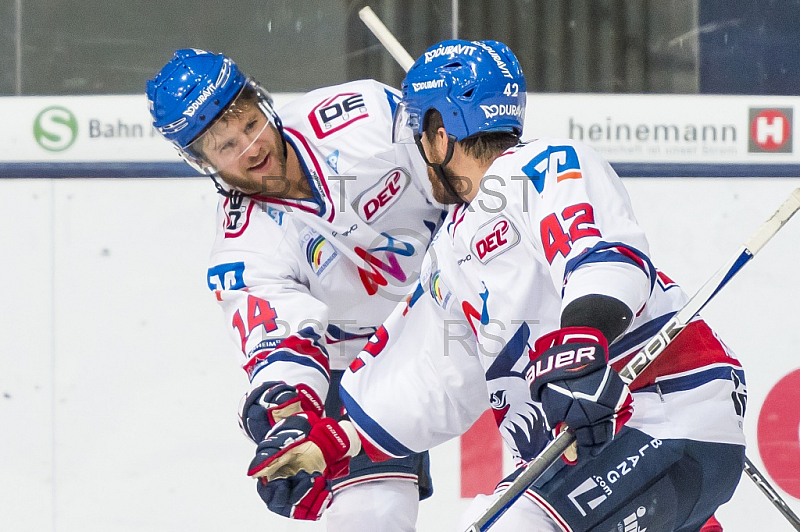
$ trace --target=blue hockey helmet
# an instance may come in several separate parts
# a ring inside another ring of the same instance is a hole
[[[276,126],[282,138],[282,126],[273,107],[273,101],[269,93],[254,80],[245,76],[231,59],[223,55],[197,49],[180,49],[175,52],[171,60],[147,83],[146,90],[154,127],[173,144],[184,159],[197,170],[213,177],[233,165],[242,154],[266,131],[269,124]],[[204,137],[213,137],[215,125],[222,117],[248,104],[260,110],[264,118],[258,120],[257,128],[236,139],[226,143],[225,149],[211,157],[204,153]],[[214,178],[220,192],[225,193]],[[284,157],[286,148],[284,139]]]
[[[425,114],[432,109],[438,110],[442,116],[445,130],[458,141],[476,133],[506,131],[518,135],[522,134],[526,101],[526,83],[519,62],[511,50],[503,43],[488,40],[482,41],[448,40],[431,47],[413,64],[402,84],[403,99],[395,113],[393,137],[394,142],[413,142],[422,135]]]
[[[179,149],[185,149],[234,99],[245,85],[246,79],[233,61],[223,55],[196,49],[182,49],[175,52],[172,59],[158,72],[154,79],[147,81],[147,93],[154,127]]]

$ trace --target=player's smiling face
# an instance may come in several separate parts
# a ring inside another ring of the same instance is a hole
[[[223,181],[246,194],[260,194],[276,197],[283,197],[290,189],[286,181],[286,162],[281,139],[277,129],[271,124],[258,106],[254,103],[240,106],[235,112],[228,111],[202,136],[200,150],[205,160],[218,171]]]

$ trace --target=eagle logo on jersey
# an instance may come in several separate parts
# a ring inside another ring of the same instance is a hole
[[[471,248],[472,252],[481,263],[485,264],[516,245],[520,242],[520,236],[518,231],[510,221],[504,215],[499,215],[479,227],[471,242]]]
[[[371,224],[381,218],[400,197],[411,182],[411,177],[404,168],[395,168],[385,175],[376,183],[357,196],[352,205],[360,217],[367,223]]]

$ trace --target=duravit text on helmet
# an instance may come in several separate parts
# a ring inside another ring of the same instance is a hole
[[[444,55],[462,54],[471,55],[476,50],[475,46],[460,44],[455,45],[441,46],[439,48],[425,52],[425,63],[428,63],[437,57]]]
[[[209,85],[204,89],[201,92],[195,101],[194,100],[182,114],[192,118],[198,109],[209,97],[213,95],[217,88],[224,86],[227,82],[231,72],[230,67],[227,61],[224,61],[216,80],[213,82],[209,81]]]
[[[413,90],[416,92],[423,90],[435,88],[440,88],[444,86],[444,79],[438,79],[434,80],[429,80],[421,82],[412,82]]]
[[[474,43],[482,48],[490,54],[505,77],[512,79],[515,79],[508,69],[506,64],[493,48],[485,43],[480,41],[473,41]]]
[[[509,116],[522,117],[525,111],[525,107],[520,105],[512,104],[494,104],[492,105],[480,105],[480,107],[484,112],[486,118],[492,118],[498,116]]]

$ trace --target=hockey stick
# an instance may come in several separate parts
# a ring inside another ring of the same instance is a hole
[[[796,188],[778,209],[755,233],[730,260],[707,281],[703,286],[634,356],[620,372],[620,376],[626,384],[632,383],[673,340],[747,262],[773,237],[800,208],[800,188]],[[575,440],[575,436],[570,432],[562,432],[543,450],[511,484],[503,494],[468,528],[467,532],[485,532],[568,448]],[[749,467],[753,465],[747,459],[744,469],[787,519],[799,530],[796,524],[796,516],[787,515],[788,506],[773,489],[763,481],[763,476],[753,476]]]
[[[359,16],[364,23],[379,40],[401,67],[407,72],[414,63],[414,60],[383,23],[368,5],[359,11]]]
[[[751,479],[755,482],[758,487],[773,503],[776,507],[797,531],[800,531],[800,519],[767,481],[761,473],[752,463],[748,458],[745,458],[744,470]]]
[[[800,188],[797,188],[770,219],[750,238],[737,255],[715,274],[673,319],[665,325],[623,369],[620,375],[626,383],[632,382],[666,347],[688,323],[745,264],[766,244],[800,207]],[[563,454],[574,441],[574,436],[565,431],[552,441],[528,466],[525,472],[516,479],[502,497],[496,501],[466,532],[482,532],[488,529],[505,510]],[[414,60],[367,5],[359,11],[359,16],[406,72],[413,64]],[[800,532],[800,521],[785,502],[746,457],[744,471],[794,527]],[[691,305],[697,308],[686,318]],[[680,323],[681,312],[685,322]]]

